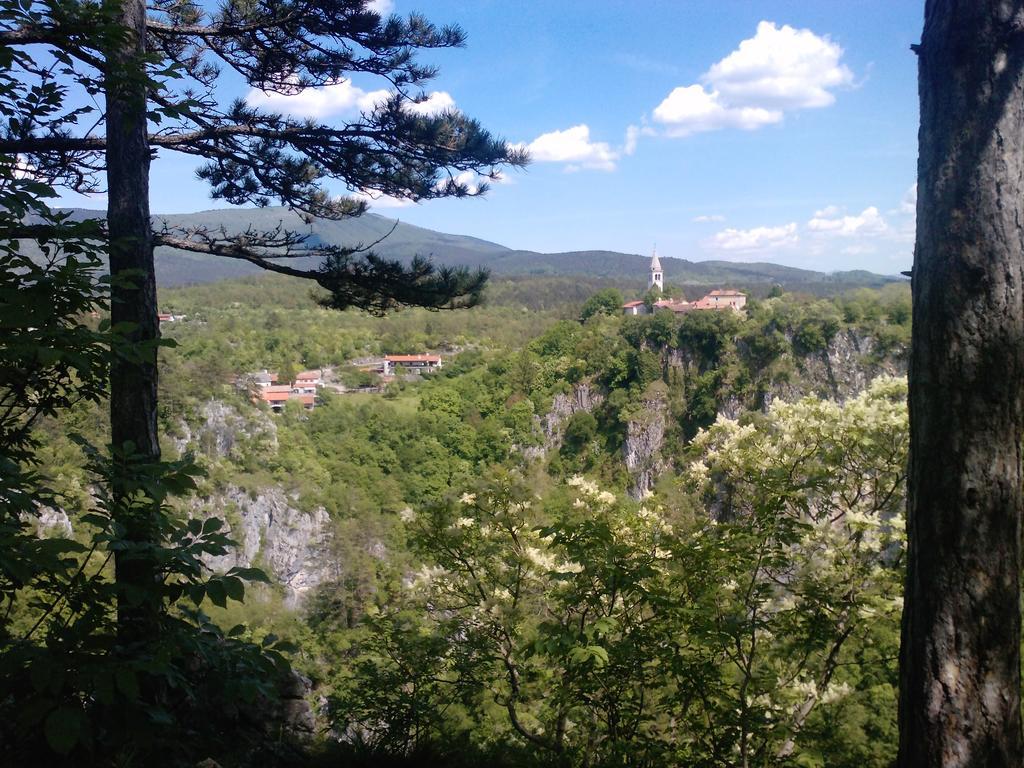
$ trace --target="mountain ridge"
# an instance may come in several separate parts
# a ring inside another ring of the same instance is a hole
[[[266,230],[281,226],[310,233],[312,243],[365,246],[380,240],[373,249],[379,256],[407,261],[418,254],[450,266],[484,267],[496,276],[559,276],[582,275],[613,280],[632,287],[643,283],[650,257],[605,250],[586,250],[549,253],[515,249],[477,237],[440,232],[372,213],[341,221],[316,220],[311,224],[304,223],[297,214],[280,207],[213,209],[185,214],[158,214],[153,216],[155,226],[204,227],[238,233],[250,227]],[[828,273],[765,262],[695,261],[663,255],[662,261],[666,282],[703,285],[734,283],[741,287],[779,284],[786,288],[828,292],[862,286],[877,287],[901,279],[856,269]],[[156,249],[157,282],[165,286],[200,284],[261,273],[260,269],[244,262],[185,252],[161,246]],[[69,210],[75,218],[103,217],[103,212],[77,208]],[[314,268],[314,258],[289,260],[299,268]]]

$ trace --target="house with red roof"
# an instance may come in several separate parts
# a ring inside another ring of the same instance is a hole
[[[304,395],[315,394],[318,387],[322,386],[323,380],[321,370],[310,370],[308,371],[303,371],[297,374],[293,386],[299,393]]]

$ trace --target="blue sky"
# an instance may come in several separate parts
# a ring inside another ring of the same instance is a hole
[[[398,14],[419,10],[435,22],[457,22],[468,34],[467,48],[433,53],[425,58],[441,68],[429,90],[437,107],[453,104],[505,139],[530,146],[535,161],[524,171],[513,171],[484,198],[405,205],[380,199],[374,211],[428,228],[480,237],[514,247],[548,252],[588,249],[648,253],[655,243],[663,257],[776,262],[826,271],[863,268],[892,275],[911,266],[917,118],[916,61],[908,46],[919,38],[923,13],[920,0],[806,0],[802,2],[546,0],[377,0],[378,4]],[[152,209],[156,212],[194,211],[214,206],[181,157],[170,156],[154,166]],[[382,84],[360,80],[289,103],[271,100],[274,107],[338,121],[371,99]]]

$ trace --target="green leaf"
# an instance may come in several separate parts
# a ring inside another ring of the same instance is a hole
[[[242,580],[233,576],[225,576],[222,581],[228,598],[235,601],[242,602],[244,599],[245,586]]]
[[[224,582],[219,579],[211,579],[206,586],[206,595],[214,604],[225,609],[227,602],[227,591]]]
[[[65,706],[50,713],[45,722],[44,731],[47,742],[54,751],[62,755],[67,755],[79,740],[83,723],[83,716],[80,710]]]
[[[245,581],[258,582],[269,584],[272,583],[265,572],[257,568],[233,567],[227,573],[228,576],[235,576]]]
[[[219,530],[223,527],[223,521],[218,518],[211,517],[207,519],[203,525],[202,530],[203,534],[208,534],[213,533]]]

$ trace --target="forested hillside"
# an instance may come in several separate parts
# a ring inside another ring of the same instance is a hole
[[[280,226],[312,235],[309,244],[354,247],[374,245],[373,251],[384,257],[408,261],[418,255],[444,264],[486,268],[500,276],[587,276],[609,280],[623,286],[643,287],[634,277],[645,274],[649,257],[608,251],[578,251],[562,253],[541,253],[519,250],[472,237],[437,232],[373,214],[337,221],[317,220],[307,225],[298,215],[277,206],[257,209],[221,209],[195,213],[154,216],[155,228],[167,226],[186,231],[197,228],[230,233],[272,230]],[[768,263],[716,261],[697,261],[664,257],[665,277],[674,284],[695,288],[736,282],[765,294],[775,283],[794,291],[804,291],[820,295],[831,295],[858,287],[879,287],[900,278],[857,270],[830,274]],[[259,268],[241,261],[220,259],[162,246],[156,250],[158,277],[161,284],[170,286],[201,283],[260,273]],[[102,216],[100,211],[71,210],[72,219]],[[315,257],[293,260],[294,265],[308,269],[317,266]]]
[[[285,279],[261,279],[165,291],[161,308],[185,317],[163,325],[161,418],[166,453],[194,453],[204,473],[196,493],[177,506],[184,517],[221,516],[238,547],[206,561],[215,568],[262,566],[274,582],[238,604],[206,599],[201,609],[225,630],[246,622],[243,639],[283,638],[296,647],[291,662],[307,679],[289,728],[311,751],[343,752],[349,760],[483,764],[618,765],[627,757],[651,764],[730,765],[738,751],[756,765],[789,758],[801,765],[888,766],[895,749],[895,685],[906,437],[904,376],[910,294],[902,284],[825,300],[789,293],[748,303],[747,310],[629,317],[587,309],[554,278],[494,282],[486,306],[458,313],[402,312],[383,318],[320,309],[305,285]],[[441,350],[446,365],[436,374],[397,380],[379,392],[321,392],[317,408],[272,414],[232,382],[243,371],[342,367],[353,358]],[[92,503],[82,450],[64,436],[71,427],[103,440],[102,407],[84,404],[41,428],[47,480],[56,488],[62,508],[39,524],[78,531]],[[266,748],[241,741],[217,757],[243,763]]]

